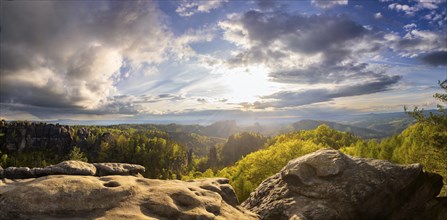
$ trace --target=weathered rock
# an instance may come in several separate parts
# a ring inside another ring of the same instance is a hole
[[[115,163],[93,163],[93,164],[96,168],[96,176],[118,175],[132,175],[143,174],[145,171],[145,167],[135,164]]]
[[[54,165],[47,166],[43,168],[14,167],[9,167],[4,170],[3,174],[4,178],[13,179],[18,179],[33,178],[51,175],[87,175],[91,176],[122,175],[131,175],[136,176],[139,174],[143,174],[145,170],[143,166],[135,164],[117,163],[98,163],[92,164],[80,161],[71,160],[69,161],[65,161],[58,164]]]
[[[51,165],[43,168],[34,168],[35,177],[38,177],[52,175],[88,175],[92,176],[95,175],[96,171],[96,167],[93,165],[85,162],[79,161],[71,160],[69,161],[65,161],[55,165]]]
[[[77,176],[48,176],[35,179],[31,181],[27,180],[3,182],[0,186],[0,219],[54,219],[58,218],[71,219],[91,219],[95,218],[106,219],[257,219],[257,216],[239,207],[228,204],[221,194],[211,190],[203,189],[211,184],[218,188],[225,184],[220,184],[221,179],[208,179],[186,182],[175,180],[155,180],[136,177],[111,176],[107,177]]]
[[[336,150],[324,149],[304,156],[291,161],[280,172],[264,181],[250,196],[242,205],[249,210],[260,215],[261,219],[345,219],[426,219],[428,208],[439,213],[431,213],[435,218],[445,211],[447,207],[435,199],[442,186],[442,177],[436,174],[425,173],[419,164],[402,166],[379,160],[355,158],[347,156]],[[429,208],[426,203],[433,203]]]
[[[30,169],[29,167],[9,167],[4,170],[4,178],[13,179],[20,179],[31,178],[35,177],[34,169]]]
[[[239,202],[235,193],[231,185],[229,185],[229,180],[225,178],[210,178],[210,179],[188,180],[188,182],[198,182],[200,186],[199,187],[206,190],[211,190],[209,191],[215,192],[221,195],[224,201],[230,205],[234,206],[238,206]]]

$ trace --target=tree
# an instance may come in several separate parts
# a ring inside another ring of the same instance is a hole
[[[74,147],[70,152],[68,155],[68,159],[71,160],[76,160],[81,161],[88,162],[88,160],[85,154],[81,151],[79,147]]]
[[[264,147],[264,143],[266,142],[266,138],[261,135],[257,133],[243,132],[230,136],[227,141],[224,146],[223,144],[221,151],[222,153],[222,160],[221,162],[224,166],[232,164],[240,159],[250,153],[258,150]]]
[[[414,111],[408,111],[406,106],[404,106],[404,108],[405,112],[415,118],[418,123],[421,123],[432,124],[436,126],[439,126],[445,130],[447,130],[447,110],[440,104],[438,104],[438,113],[429,112],[429,114],[427,117],[424,113],[424,109],[420,109],[416,106],[413,110]],[[442,82],[438,82],[438,83],[445,93],[436,93],[432,96],[443,103],[443,104],[447,104],[447,79]]]

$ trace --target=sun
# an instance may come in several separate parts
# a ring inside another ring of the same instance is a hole
[[[270,94],[275,91],[277,87],[274,83],[269,80],[268,73],[268,69],[261,65],[257,66],[251,66],[243,68],[236,68],[229,70],[227,74],[225,74],[223,81],[224,85],[228,88],[227,97],[230,102],[239,103],[245,102],[252,103],[258,100],[260,96],[264,96]]]

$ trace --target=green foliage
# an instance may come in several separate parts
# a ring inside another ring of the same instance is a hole
[[[292,132],[287,134],[279,135],[268,141],[269,146],[265,149],[260,150],[249,154],[240,160],[233,166],[224,168],[217,173],[216,176],[229,178],[231,184],[235,190],[240,201],[245,200],[254,189],[265,179],[280,171],[289,161],[300,156],[313,152],[319,149],[331,147],[337,149],[344,145],[348,145],[357,141],[358,139],[350,134],[333,130],[325,125],[321,125],[317,129],[309,131]]]
[[[9,159],[7,154],[3,154],[0,150],[0,156],[1,154],[0,159],[0,165],[1,167],[5,167],[7,165],[8,161],[8,159]]]
[[[146,167],[145,177],[165,179],[181,178],[183,174],[188,172],[187,148],[171,140],[169,134],[156,130],[139,130],[134,128],[123,126],[112,126],[106,127],[96,126],[84,127],[74,126],[71,134],[74,141],[73,146],[66,146],[67,150],[49,149],[28,149],[22,152],[8,152],[8,154],[0,154],[0,162],[3,167],[14,166],[41,167],[46,165],[55,164],[68,159],[95,162],[112,162],[133,163],[140,164]]]
[[[266,141],[266,138],[261,135],[257,133],[244,132],[233,135],[229,137],[227,142],[222,146],[221,151],[222,159],[221,164],[225,166],[232,164],[244,156],[248,154],[257,150],[261,149]]]
[[[55,164],[63,161],[65,157],[61,157],[60,155],[53,151],[48,151],[42,150],[44,151],[20,152],[22,153],[12,152],[8,154],[0,153],[0,164],[3,168],[11,166],[20,167],[42,167],[48,165],[47,163],[51,164]]]
[[[378,143],[374,141],[368,141],[360,140],[356,143],[348,147],[342,148],[341,151],[354,156],[381,159],[390,161],[396,163],[404,164],[421,163],[426,171],[437,173],[444,177],[444,184],[446,184],[447,177],[447,153],[445,150],[445,145],[441,147],[440,143],[444,143],[447,139],[447,131],[442,129],[442,127],[432,124],[418,123],[411,126],[398,135],[385,139]],[[440,193],[445,195],[445,190]]]
[[[76,160],[81,161],[88,162],[88,160],[86,156],[80,149],[81,148],[75,147],[70,151],[70,153],[68,155],[67,159],[70,160]],[[45,162],[46,164],[46,161],[42,161]]]
[[[412,116],[416,119],[418,123],[430,124],[431,125],[437,126],[444,130],[447,130],[447,111],[442,105],[438,105],[438,112],[429,112],[429,114],[427,117],[424,113],[424,110],[417,107],[416,106],[412,112],[408,111],[406,107],[404,107],[406,113]],[[436,93],[432,96],[434,97],[440,101],[445,104],[447,104],[447,80],[446,80],[442,82],[439,82],[440,87],[444,90],[445,93]],[[446,147],[447,143],[442,143],[445,144]]]

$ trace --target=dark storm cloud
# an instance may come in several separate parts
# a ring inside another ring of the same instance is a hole
[[[347,42],[354,39],[359,39],[372,33],[361,25],[356,23],[346,16],[315,15],[309,16],[298,14],[296,15],[283,12],[276,12],[272,13],[255,11],[248,11],[241,17],[239,21],[247,32],[250,40],[257,46],[263,46],[268,47],[277,40],[279,40],[292,50],[296,52],[302,52],[308,54],[312,54],[323,51],[333,50],[337,51]]]
[[[435,52],[429,53],[419,57],[421,61],[427,64],[434,66],[446,66],[447,64],[447,51],[437,51]]]
[[[30,106],[69,109],[76,111],[91,110],[99,110],[110,107],[113,111],[127,107],[121,103],[110,103],[116,100],[112,97],[116,92],[115,84],[119,77],[120,69],[124,62],[128,65],[137,67],[144,63],[157,63],[163,61],[170,39],[170,34],[163,25],[163,16],[153,3],[149,1],[136,1],[131,3],[120,1],[6,1],[2,3],[2,9],[0,53],[0,102]]]
[[[262,101],[256,102],[252,104],[247,103],[240,104],[246,108],[264,109],[267,108],[275,108],[296,107],[310,104],[331,101],[337,98],[354,96],[363,95],[381,92],[388,90],[390,86],[398,82],[402,78],[399,76],[394,76],[390,77],[386,76],[381,76],[375,80],[377,81],[363,83],[356,85],[344,86],[333,89],[328,89],[324,88],[318,89],[312,89],[301,91],[282,91],[266,96],[261,97]]]

